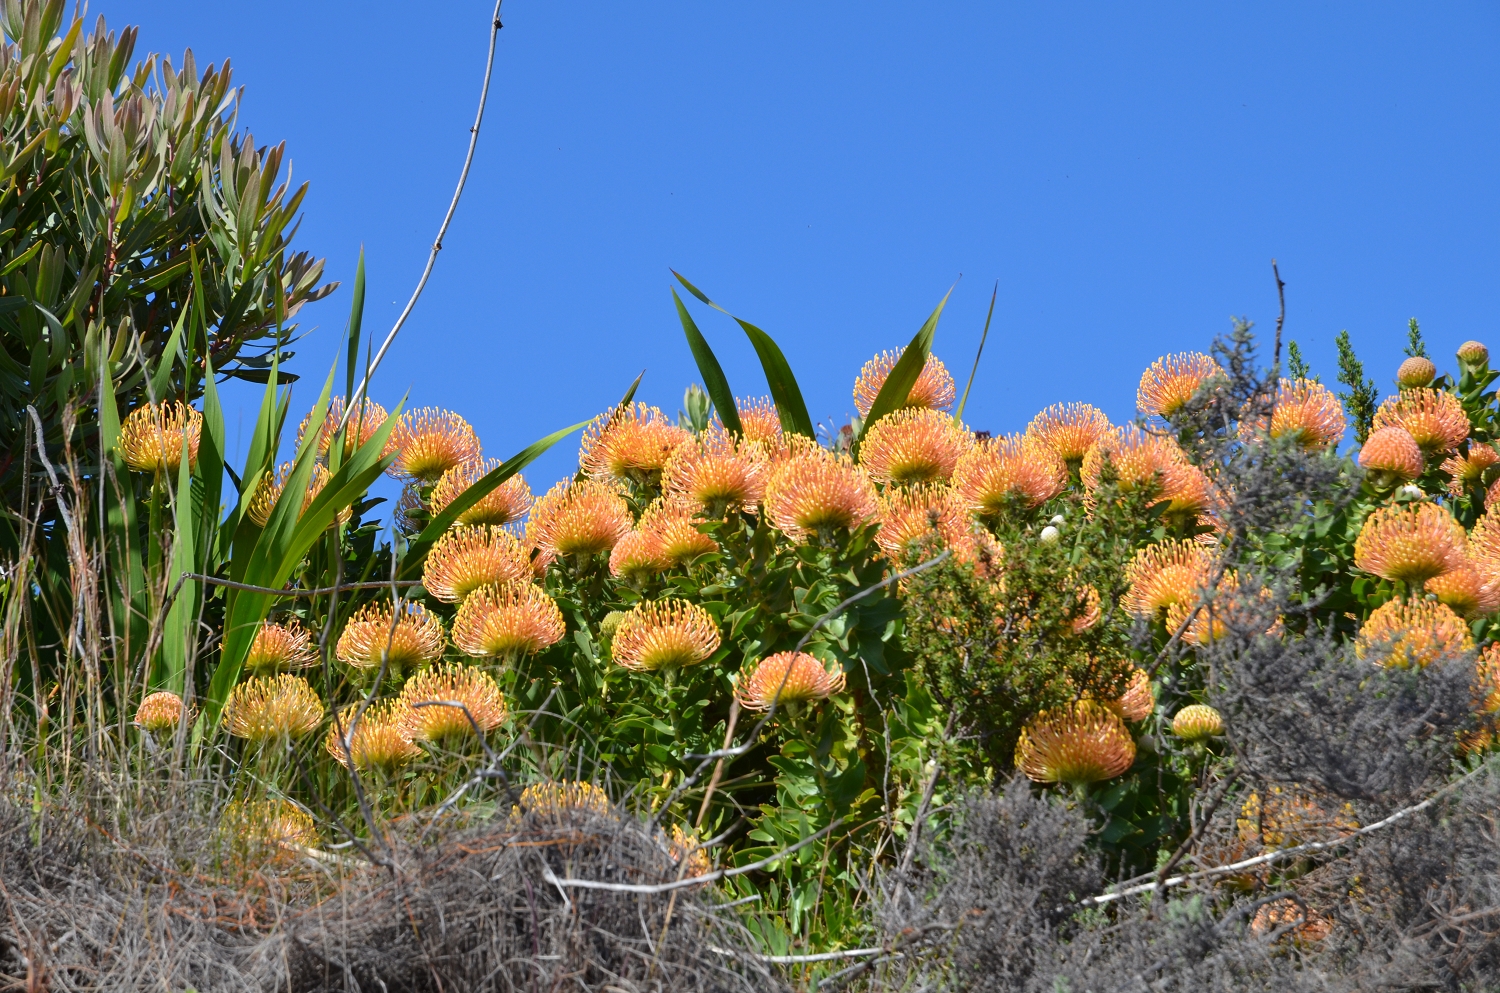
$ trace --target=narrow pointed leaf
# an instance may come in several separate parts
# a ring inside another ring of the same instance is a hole
[[[350,316],[346,336],[347,343],[346,354],[346,389],[344,393],[346,401],[353,396],[361,334],[363,309],[365,301],[365,265],[363,248],[361,246],[353,287]]]
[[[160,403],[166,398],[173,367],[180,350],[182,339],[190,310],[190,306],[184,305],[178,320],[161,355],[151,380],[149,397],[153,402]]]
[[[742,429],[734,397],[721,366],[713,352],[674,289],[672,293],[675,305],[691,350],[704,381],[705,388],[724,426],[735,435],[741,435]]]
[[[998,293],[998,278],[993,291],[983,331],[974,362],[963,393],[954,415],[955,424],[961,424],[963,415],[978,368],[989,330]]]

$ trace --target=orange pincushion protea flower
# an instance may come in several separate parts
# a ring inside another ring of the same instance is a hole
[[[1153,712],[1155,705],[1154,691],[1149,677],[1143,668],[1135,667],[1126,689],[1118,699],[1106,702],[1105,706],[1124,720],[1133,723],[1144,720]]]
[[[1120,605],[1134,616],[1150,619],[1174,604],[1195,601],[1199,590],[1211,580],[1212,552],[1199,543],[1183,540],[1170,540],[1139,549],[1124,571],[1129,587]]]
[[[692,434],[672,423],[660,409],[640,402],[597,416],[585,431],[580,452],[580,466],[588,475],[640,482],[663,469],[678,447],[692,440]]]
[[[952,484],[972,512],[987,516],[998,516],[1014,505],[1032,510],[1066,490],[1068,478],[1067,467],[1049,448],[1033,438],[1021,434],[978,441],[959,460],[953,475]]]
[[[147,404],[132,411],[121,425],[116,445],[126,464],[133,470],[141,472],[176,472],[180,467],[184,438],[186,438],[190,466],[196,463],[201,433],[202,417],[200,412],[178,401],[169,401],[159,404]]]
[[[1486,578],[1472,561],[1466,561],[1455,569],[1427,581],[1424,588],[1425,592],[1451,607],[1467,620],[1492,615],[1500,608],[1500,585],[1495,577]]]
[[[1216,709],[1207,705],[1195,704],[1182,708],[1175,716],[1172,723],[1172,730],[1175,735],[1189,741],[1200,741],[1223,734],[1224,728],[1222,717]]]
[[[1371,482],[1380,487],[1389,487],[1412,480],[1421,475],[1425,464],[1425,458],[1420,447],[1408,431],[1398,426],[1391,426],[1370,432],[1360,450],[1359,464],[1371,474]]]
[[[587,781],[565,781],[537,783],[523,789],[519,798],[520,807],[530,813],[543,816],[559,816],[579,812],[607,815],[613,808],[607,793],[599,787]]]
[[[1447,490],[1454,496],[1462,496],[1469,486],[1482,482],[1482,477],[1485,471],[1500,461],[1500,456],[1492,445],[1487,443],[1471,442],[1466,456],[1453,455],[1441,464],[1441,470],[1452,477]]]
[[[924,542],[952,546],[960,542],[970,529],[969,519],[958,496],[949,487],[929,484],[888,490],[880,498],[880,526],[874,539],[882,551],[893,563],[901,564],[915,542],[919,548]]]
[[[1305,379],[1290,380],[1282,379],[1280,383],[1276,402],[1271,415],[1269,433],[1272,438],[1290,438],[1305,450],[1321,449],[1337,442],[1344,433],[1346,422],[1341,404],[1331,391],[1318,382]]]
[[[644,601],[630,610],[620,622],[613,639],[611,650],[615,660],[627,668],[638,671],[655,671],[667,668],[678,668],[702,662],[714,653],[720,645],[718,626],[711,615],[702,607],[683,600]]]
[[[1436,366],[1430,359],[1424,356],[1414,356],[1406,359],[1400,364],[1397,373],[1397,380],[1400,388],[1416,388],[1429,386],[1437,374]]]
[[[1015,765],[1031,780],[1042,783],[1088,784],[1113,778],[1128,770],[1134,763],[1136,746],[1122,719],[1106,707],[1092,700],[1080,700],[1060,710],[1042,712],[1024,726],[1015,751]]]
[[[1458,397],[1445,391],[1428,388],[1407,389],[1386,399],[1377,410],[1372,423],[1375,429],[1391,426],[1406,428],[1424,452],[1432,453],[1452,451],[1468,436],[1470,428],[1469,420]]]
[[[696,518],[696,504],[680,499],[659,498],[645,509],[638,524],[638,530],[655,538],[660,553],[669,566],[682,566],[702,556],[719,551],[719,544],[711,537],[698,530]]]
[[[668,844],[668,851],[674,861],[680,865],[686,861],[686,871],[684,875],[688,878],[705,875],[713,869],[707,853],[693,834],[674,824],[671,828]]]
[[[945,481],[951,476],[960,458],[974,443],[972,432],[941,411],[922,407],[907,407],[886,415],[869,428],[860,447],[859,460],[871,477],[880,482],[899,485]]]
[[[1075,635],[1081,634],[1093,628],[1102,617],[1101,597],[1097,589],[1092,585],[1086,585],[1075,592],[1074,598],[1076,605],[1073,616],[1069,622],[1069,631]]]
[[[288,615],[279,622],[264,622],[257,631],[243,665],[251,673],[260,675],[310,667],[318,662],[319,656],[308,632],[297,617]]]
[[[157,691],[146,696],[138,708],[133,721],[136,726],[153,734],[158,735],[171,732],[181,723],[185,713],[185,706],[180,696],[170,691]]]
[[[481,458],[481,444],[472,426],[458,414],[438,408],[428,407],[405,412],[401,415],[391,437],[391,449],[399,454],[387,472],[399,478],[411,478],[430,483],[437,481],[446,471]]]
[[[951,374],[936,356],[929,354],[922,370],[907,396],[897,408],[920,407],[943,411],[950,410],[956,397],[956,384]],[[867,416],[886,380],[900,358],[904,348],[880,353],[865,364],[854,386],[853,394],[856,406],[862,416]]]
[[[1487,363],[1489,355],[1487,347],[1478,341],[1471,340],[1465,342],[1457,349],[1456,354],[1461,361],[1471,365],[1479,365]]]
[[[1429,600],[1416,600],[1405,603],[1393,599],[1375,609],[1360,629],[1356,642],[1356,655],[1363,659],[1375,652],[1379,656],[1372,660],[1384,666],[1423,667],[1441,658],[1456,656],[1473,650],[1473,641],[1467,624],[1447,605]]]
[[[405,683],[399,696],[396,709],[402,713],[408,735],[415,741],[439,742],[462,738],[477,733],[487,733],[502,724],[507,715],[506,703],[499,687],[490,674],[472,666],[453,664],[420,672]],[[440,705],[444,703],[462,704],[463,708]]]
[[[796,540],[841,528],[855,528],[874,519],[878,511],[876,490],[864,470],[843,458],[830,455],[819,449],[806,448],[772,468],[763,504],[766,514],[777,528]]]
[[[771,398],[767,397],[736,398],[736,408],[742,431],[741,437],[743,441],[754,446],[768,457],[774,458],[784,454],[786,440],[780,424],[779,414]],[[726,431],[716,412],[711,425],[712,430],[721,432]]]
[[[233,848],[283,848],[295,851],[314,847],[318,841],[316,826],[310,814],[286,799],[270,799],[261,801],[233,801],[226,805],[221,816],[218,830],[221,837]]]
[[[391,771],[420,756],[422,752],[414,742],[408,726],[410,716],[401,701],[377,701],[360,711],[361,704],[351,704],[341,709],[327,732],[324,743],[325,751],[342,765],[363,772],[373,770]]]
[[[299,738],[313,730],[324,716],[323,704],[309,683],[300,677],[284,673],[275,676],[253,677],[235,686],[230,692],[223,711],[223,724],[230,734],[256,743]]]
[[[1167,417],[1179,410],[1192,398],[1202,384],[1213,376],[1222,375],[1222,368],[1212,357],[1201,353],[1183,352],[1158,358],[1141,376],[1137,396],[1137,408],[1145,415]]]
[[[736,696],[743,708],[754,711],[766,711],[773,707],[822,701],[845,689],[846,677],[842,671],[829,671],[819,659],[805,652],[786,651],[770,655],[739,676]]]
[[[403,534],[410,535],[420,533],[426,522],[426,511],[421,500],[419,484],[408,483],[402,490],[392,511],[392,525]]]
[[[443,534],[432,546],[424,565],[423,586],[431,595],[444,602],[459,602],[477,587],[513,580],[530,580],[532,568],[529,552],[507,529],[498,526],[480,525],[455,528]]]
[[[1282,848],[1314,840],[1330,840],[1347,836],[1361,827],[1350,804],[1346,803],[1332,812],[1310,791],[1293,787],[1271,786],[1264,795],[1253,791],[1242,805],[1237,825],[1240,837],[1245,840],[1257,840],[1267,848]]]
[[[293,463],[287,462],[282,464],[274,474],[268,471],[263,474],[247,509],[248,516],[260,527],[265,527],[286,486],[294,467]],[[298,511],[298,515],[304,514],[331,478],[329,470],[321,464],[313,464],[307,488]],[[338,522],[346,522],[352,514],[351,508],[346,507],[338,513]]]
[[[528,541],[550,557],[587,556],[609,551],[631,528],[633,521],[629,506],[615,484],[597,480],[565,481],[558,483],[533,506],[527,529]]]
[[[459,515],[456,521],[457,525],[505,525],[519,520],[525,517],[532,503],[532,493],[524,478],[519,474],[512,476]],[[499,459],[480,459],[456,466],[444,472],[432,490],[430,511],[434,515],[440,514],[458,497],[481,478],[501,465]]]
[[[390,416],[384,407],[368,398],[361,398],[359,408],[351,413],[345,432],[345,458],[351,457],[359,448],[369,441]],[[345,407],[345,397],[335,396],[330,400],[324,421],[319,431],[317,442],[317,458],[327,458],[331,447],[335,429],[341,424]],[[297,448],[299,452],[312,419],[311,410],[304,418],[298,430]],[[391,450],[392,442],[387,443],[387,452]]]
[[[1491,510],[1483,514],[1473,528],[1468,537],[1468,545],[1470,557],[1483,575],[1492,580],[1500,577],[1500,511]]]
[[[619,540],[611,552],[610,561],[610,572],[614,577],[640,581],[671,568],[672,564],[663,550],[660,536],[656,533],[639,530],[632,530]]]
[[[747,438],[736,439],[718,425],[709,428],[698,440],[680,446],[663,470],[663,491],[672,498],[690,501],[699,506],[711,517],[720,518],[731,509],[742,508],[754,513],[763,495],[770,462],[765,449]]]
[[[1500,641],[1485,647],[1477,663],[1478,686],[1483,695],[1478,704],[1478,708],[1484,713],[1491,714],[1500,712]]]
[[[1376,510],[1365,522],[1355,544],[1355,565],[1359,569],[1390,580],[1418,584],[1459,567],[1465,560],[1466,535],[1462,527],[1447,510],[1435,504],[1425,502],[1409,506],[1393,505]]]
[[[1203,604],[1199,596],[1194,596],[1173,603],[1167,608],[1166,629],[1170,634],[1182,629],[1182,640],[1189,644],[1207,645],[1229,634],[1232,626],[1241,630],[1264,623],[1265,614],[1243,602],[1237,575],[1231,571],[1226,571],[1221,578],[1210,602]],[[1273,598],[1270,589],[1261,588],[1257,598],[1265,605]],[[1267,628],[1266,633],[1274,635],[1280,631],[1281,620],[1278,616]]]
[[[427,665],[441,657],[445,644],[444,632],[441,620],[418,603],[405,600],[397,613],[389,604],[368,603],[355,611],[348,621],[336,645],[335,654],[340,661],[360,669],[379,669],[384,655],[390,672],[398,673]]]
[[[475,590],[463,601],[454,620],[453,637],[456,646],[470,656],[509,659],[538,652],[561,640],[566,630],[564,619],[556,603],[540,588],[528,582],[509,582]]]
[[[1025,435],[1043,444],[1066,463],[1075,463],[1082,459],[1100,437],[1111,428],[1108,419],[1098,408],[1082,403],[1064,403],[1050,406],[1038,414],[1028,425]]]
[[[1320,942],[1328,937],[1333,931],[1333,921],[1315,911],[1306,908],[1298,901],[1288,898],[1275,901],[1260,907],[1250,921],[1249,929],[1251,934],[1261,937],[1291,925],[1290,933],[1295,943],[1304,944]]]
[[[1090,503],[1103,478],[1106,463],[1114,470],[1120,490],[1128,492],[1146,488],[1168,499],[1172,499],[1166,492],[1169,480],[1177,492],[1190,495],[1196,481],[1188,471],[1175,469],[1186,464],[1186,459],[1180,448],[1171,439],[1146,432],[1132,424],[1103,433],[1084,456],[1080,477]]]

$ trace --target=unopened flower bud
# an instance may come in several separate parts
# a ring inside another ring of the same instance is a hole
[[[1488,348],[1480,342],[1471,340],[1460,346],[1456,354],[1460,361],[1472,365],[1480,365],[1488,362]]]
[[[1425,498],[1425,493],[1418,487],[1412,484],[1408,484],[1401,487],[1397,492],[1398,497],[1406,499],[1420,500]]]
[[[1066,518],[1063,515],[1059,514],[1052,517],[1049,523],[1060,527],[1066,522]]]
[[[1400,388],[1418,388],[1428,386],[1436,376],[1436,368],[1434,363],[1428,358],[1421,356],[1416,356],[1405,359],[1401,364],[1397,373],[1397,380]]]
[[[1050,544],[1057,542],[1060,538],[1060,531],[1056,526],[1048,525],[1041,530],[1039,538],[1042,542]]]

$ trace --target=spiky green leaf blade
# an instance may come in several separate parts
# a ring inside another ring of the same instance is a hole
[[[951,286],[948,292],[903,351],[901,356],[887,377],[865,418],[858,440],[862,440],[870,427],[882,417],[904,405],[909,393],[919,377],[927,360],[940,316],[953,290]]]
[[[736,436],[743,433],[734,397],[721,366],[709,345],[675,290],[673,288],[672,296],[688,342],[704,382],[705,390],[718,413],[721,423]]]
[[[980,343],[977,350],[975,359],[963,393],[954,415],[954,422],[962,425],[962,419],[987,338],[998,294],[998,278],[994,287]]]
[[[361,334],[366,282],[364,252],[362,246],[359,255],[353,287],[350,315],[346,335],[346,388],[344,394],[346,401],[353,396]]]
[[[157,367],[151,378],[149,396],[153,402],[162,402],[167,396],[173,367],[181,349],[182,341],[191,307],[184,305],[178,319],[158,361]]]

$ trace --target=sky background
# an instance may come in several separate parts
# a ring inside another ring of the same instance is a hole
[[[606,409],[644,368],[639,397],[675,413],[696,372],[669,297],[670,266],[779,341],[817,421],[844,422],[859,366],[878,350],[903,345],[957,278],[934,348],[963,384],[997,279],[1000,300],[966,417],[975,428],[1011,433],[1049,402],[1084,399],[1128,420],[1140,371],[1163,352],[1205,348],[1241,314],[1269,336],[1277,313],[1272,257],[1287,283],[1287,329],[1328,384],[1336,378],[1333,336],[1346,327],[1382,392],[1391,391],[1409,317],[1419,317],[1441,367],[1463,340],[1492,338],[1500,251],[1499,6],[1492,3],[1235,4],[553,3],[509,0],[475,169],[429,287],[375,380],[376,399],[451,407],[474,423],[489,455],[506,457],[542,435]],[[191,0],[95,0],[112,25],[141,24],[138,52],[194,50],[200,66],[230,58],[245,95],[239,122],[261,143],[286,141],[296,180],[312,183],[296,245],[324,257],[340,291],[302,312],[294,410],[307,409],[339,349],[358,250],[368,254],[367,333],[384,336],[415,284],[457,178],[478,96],[491,1],[262,0],[251,7]],[[767,392],[749,343],[729,318],[689,301],[738,395]],[[526,472],[538,493],[576,464],[571,441]],[[230,394],[229,442],[247,442],[256,396]]]

